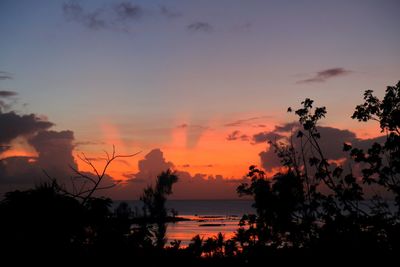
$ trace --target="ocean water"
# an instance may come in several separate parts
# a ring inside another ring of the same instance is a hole
[[[169,200],[167,203],[167,208],[176,210],[178,212],[178,216],[191,219],[190,221],[184,221],[168,224],[167,233],[168,243],[175,240],[181,240],[183,246],[188,245],[191,239],[197,234],[205,239],[209,237],[215,236],[220,232],[225,235],[225,238],[231,238],[238,227],[238,224],[243,214],[255,213],[255,210],[251,206],[253,201],[247,200]],[[142,203],[139,201],[125,201],[131,206],[132,210],[140,213],[142,209]],[[118,205],[118,201],[114,204]]]

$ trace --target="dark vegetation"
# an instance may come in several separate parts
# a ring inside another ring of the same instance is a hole
[[[103,171],[98,172],[87,158],[82,158],[93,167],[94,177],[76,170],[75,183],[84,183],[86,187],[74,185],[70,190],[51,177],[48,182],[26,191],[7,192],[0,204],[0,242],[2,255],[22,259],[55,259],[55,263],[79,258],[87,262],[123,260],[139,266],[156,264],[197,266],[202,265],[253,265],[274,260],[306,260],[310,262],[318,255],[330,260],[351,258],[356,259],[367,259],[375,255],[396,256],[400,251],[400,83],[395,86],[389,86],[383,99],[377,99],[370,90],[364,93],[364,103],[357,106],[352,118],[361,121],[377,121],[382,132],[386,137],[384,143],[375,143],[366,151],[346,143],[342,148],[348,155],[345,166],[329,161],[320,145],[324,140],[318,130],[318,123],[327,113],[325,107],[314,107],[312,100],[306,99],[297,110],[288,109],[299,118],[299,125],[285,141],[271,141],[270,145],[274,148],[282,163],[282,171],[268,178],[264,171],[254,166],[250,166],[248,176],[252,181],[237,188],[238,195],[246,195],[253,198],[256,214],[247,214],[242,217],[234,238],[226,240],[223,234],[205,240],[197,234],[187,247],[181,247],[180,240],[175,240],[166,245],[167,222],[177,220],[175,211],[171,216],[165,206],[167,198],[172,192],[173,185],[179,178],[168,169],[157,177],[156,184],[145,189],[141,199],[144,205],[142,217],[135,216],[128,204],[122,203],[112,212],[110,199],[96,196],[99,190],[114,186],[101,184],[108,165],[117,157],[114,151]],[[392,196],[393,201],[384,199],[379,192]],[[367,190],[378,193],[370,196],[365,195]]]

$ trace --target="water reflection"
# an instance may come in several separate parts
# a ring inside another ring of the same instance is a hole
[[[226,239],[228,239],[234,236],[234,232],[237,230],[240,218],[241,217],[235,216],[227,216],[209,215],[211,216],[203,215],[199,216],[193,215],[179,215],[182,217],[190,219],[190,221],[182,221],[168,224],[167,233],[168,242],[176,240],[181,240],[183,246],[187,246],[192,238],[197,234],[201,237],[205,239],[209,237],[214,237],[220,232],[224,234]]]

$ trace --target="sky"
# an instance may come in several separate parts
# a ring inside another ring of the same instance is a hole
[[[115,145],[118,154],[140,153],[136,156],[115,162],[108,173],[113,178],[139,182],[143,170],[138,163],[146,159],[159,165],[151,168],[170,167],[182,172],[188,180],[197,177],[206,181],[240,179],[245,175],[249,165],[253,164],[273,169],[271,152],[266,142],[268,137],[278,133],[276,126],[284,126],[296,119],[292,114],[286,114],[287,106],[297,107],[307,97],[314,99],[317,106],[327,106],[328,114],[322,123],[324,127],[358,142],[379,136],[377,125],[358,123],[350,118],[355,106],[362,102],[362,92],[370,88],[379,96],[383,96],[386,86],[395,84],[400,78],[400,1],[379,1],[304,1],[207,0],[197,1],[95,1],[91,0],[73,1],[27,1],[1,0],[0,5],[0,103],[1,110],[0,127],[8,134],[0,134],[0,143],[3,147],[0,158],[16,160],[15,166],[65,169],[70,163],[81,170],[91,170],[76,156],[83,152],[101,166],[101,157]],[[12,170],[6,170],[11,178],[1,184],[11,185],[18,176]],[[54,160],[54,167],[46,166]],[[55,151],[61,147],[64,152]]]

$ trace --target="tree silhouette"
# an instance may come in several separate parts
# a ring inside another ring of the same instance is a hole
[[[172,194],[172,185],[178,181],[178,176],[169,169],[163,172],[159,175],[157,177],[156,183],[154,187],[150,186],[144,189],[144,192],[140,200],[144,203],[144,213],[149,214],[151,219],[155,221],[157,228],[154,232],[156,240],[156,247],[162,249],[166,242],[166,238],[165,238],[167,226],[166,224],[167,220],[167,214],[166,201],[168,195]]]
[[[299,126],[294,128],[291,135],[283,140],[268,142],[281,160],[284,170],[270,178],[266,177],[265,172],[255,166],[250,166],[248,177],[252,178],[250,184],[245,183],[238,187],[238,194],[253,196],[257,215],[244,216],[235,238],[243,247],[247,244],[249,248],[256,246],[263,246],[282,249],[284,247],[318,249],[326,247],[333,251],[343,251],[371,249],[394,251],[398,246],[394,239],[399,236],[399,218],[390,212],[389,205],[381,197],[377,196],[367,203],[364,198],[364,187],[375,183],[393,193],[399,206],[400,182],[399,178],[400,162],[399,116],[400,98],[400,81],[396,86],[387,88],[383,101],[372,95],[372,91],[366,91],[364,95],[365,103],[356,107],[353,118],[363,121],[374,120],[379,122],[382,132],[386,133],[386,140],[384,144],[374,143],[366,152],[345,143],[342,150],[349,153],[349,161],[354,160],[357,168],[346,171],[338,164],[332,164],[320,144],[325,141],[318,128],[319,121],[325,117],[327,112],[325,107],[313,107],[314,101],[308,98],[301,102],[302,106],[298,109],[289,108],[287,112],[293,112],[298,116]],[[361,176],[357,170],[358,166],[361,167]]]
[[[64,186],[60,186],[59,190],[63,192],[68,195],[81,200],[83,206],[92,196],[95,192],[103,190],[110,189],[116,186],[119,182],[114,182],[108,185],[101,185],[106,175],[108,168],[113,161],[119,158],[127,158],[132,157],[139,154],[140,152],[128,155],[117,155],[114,144],[111,156],[106,150],[105,153],[106,158],[102,158],[105,162],[105,163],[102,169],[98,169],[93,163],[91,159],[86,156],[83,152],[77,157],[81,160],[92,169],[94,175],[80,171],[76,168],[72,166],[69,166],[75,174],[75,176],[71,177],[72,190],[68,191]],[[57,180],[51,177],[44,171],[47,176],[52,180]]]

